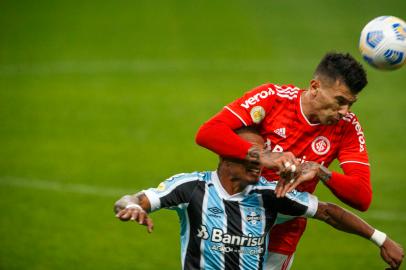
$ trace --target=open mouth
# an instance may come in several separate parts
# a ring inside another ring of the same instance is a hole
[[[247,171],[254,174],[260,174],[261,173],[261,169],[259,168],[247,168]]]

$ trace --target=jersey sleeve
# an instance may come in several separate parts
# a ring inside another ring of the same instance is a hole
[[[317,197],[307,192],[301,192],[294,190],[291,192],[287,193],[285,197],[276,199],[276,204],[278,212],[279,213],[285,216],[293,216],[295,217],[299,216],[308,217],[312,217],[316,214],[318,207],[318,201]]]
[[[340,163],[340,166],[347,163],[356,163],[365,165],[369,166],[368,156],[367,151],[365,138],[363,130],[357,118],[353,113],[349,113],[342,119],[346,121],[344,129],[344,135],[341,141],[338,153],[338,159]]]
[[[272,109],[275,100],[276,94],[276,90],[274,84],[264,84],[253,89],[245,94],[240,98],[229,104],[224,108],[229,111],[233,114],[246,126],[255,125],[260,124],[265,117]]]
[[[233,131],[243,126],[243,123],[234,115],[229,111],[223,108],[223,110],[201,126],[197,132],[195,140],[197,144],[210,150],[223,157],[232,157],[242,159],[246,157],[248,150],[252,145],[252,144],[244,140]]]
[[[344,174],[333,172],[331,178],[325,184],[333,193],[338,198],[343,202],[352,207],[360,211],[366,211],[369,207],[372,201],[372,190],[370,178],[370,167],[362,164],[354,163],[346,163],[342,165],[342,167]]]
[[[303,217],[312,217],[316,214],[318,207],[318,201],[317,197],[307,192],[301,192],[294,190],[286,194],[285,197],[279,198],[276,197],[275,190],[277,182],[266,182],[262,181],[261,183],[265,183],[264,186],[256,188],[265,196],[264,201],[264,206],[272,211],[277,211],[278,213],[277,223],[281,223],[296,217],[302,216]]]
[[[161,208],[167,208],[171,209],[182,208],[189,203],[190,200],[199,180],[198,178],[193,176],[193,174],[178,174],[167,179],[159,184],[157,188],[151,188],[143,191],[149,200],[151,207],[151,212],[157,210]]]
[[[275,98],[276,90],[274,90],[275,85],[271,84],[264,84],[248,92],[241,97],[230,104],[225,106],[223,110],[202,125],[199,129],[196,135],[196,143],[224,157],[232,157],[242,159],[246,158],[247,153],[252,144],[244,140],[232,131],[243,126],[248,126],[258,124],[263,120],[267,113],[271,111]]]

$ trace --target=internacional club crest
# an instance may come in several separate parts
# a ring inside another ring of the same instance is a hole
[[[319,136],[315,138],[311,145],[312,149],[316,154],[321,155],[325,155],[330,149],[330,142],[326,137],[322,136]]]

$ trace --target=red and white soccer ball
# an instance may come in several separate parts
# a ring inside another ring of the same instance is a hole
[[[367,62],[372,66],[379,69],[387,70],[391,70],[399,68],[405,63],[406,57],[406,23],[402,20],[393,16],[381,16],[370,21],[362,30],[359,44],[359,48],[364,59]]]

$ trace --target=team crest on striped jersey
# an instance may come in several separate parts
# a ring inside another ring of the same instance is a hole
[[[311,145],[312,149],[316,154],[321,155],[325,155],[330,149],[330,142],[326,137],[322,136],[317,136],[313,141]]]
[[[262,216],[258,213],[254,211],[250,212],[246,217],[246,220],[252,225],[256,225],[260,223],[262,219]]]

